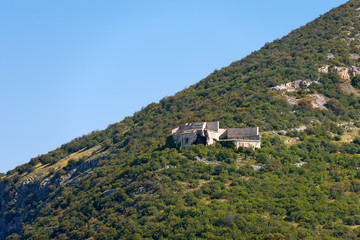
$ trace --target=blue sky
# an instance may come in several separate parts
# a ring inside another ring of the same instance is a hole
[[[346,1],[342,0],[317,0],[289,1],[282,0],[222,1],[204,0],[192,1],[140,1],[110,0],[106,1],[80,0],[44,1],[36,0],[0,1],[0,172],[5,172],[37,156],[48,152],[75,138],[92,131],[106,128],[111,123],[118,122],[152,102],[157,102],[162,98],[173,94],[201,80],[216,69],[220,69],[262,47],[265,43],[281,37]]]

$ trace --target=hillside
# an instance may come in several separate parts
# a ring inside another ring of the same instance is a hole
[[[39,156],[0,177],[0,239],[265,239],[360,239],[360,135],[360,91],[360,1],[352,0],[264,47],[241,60],[214,72],[198,83],[157,103],[152,103],[132,116],[103,130],[76,139],[47,154]],[[220,120],[221,127],[260,127],[263,148],[254,150],[217,144],[213,146],[198,145],[185,148],[174,147],[169,136],[172,129],[184,123]]]

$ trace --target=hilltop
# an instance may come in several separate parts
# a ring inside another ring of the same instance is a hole
[[[360,237],[360,170],[360,114],[359,92],[360,56],[360,2],[352,0],[264,47],[241,60],[214,72],[198,83],[157,103],[151,103],[147,107],[102,131],[97,131],[74,140],[47,154],[37,157],[2,176],[0,183],[0,239],[262,239],[356,239]],[[260,127],[261,149],[234,148],[220,143],[210,146],[197,145],[185,148],[176,148],[171,144],[170,131],[183,123],[220,121],[223,128]]]

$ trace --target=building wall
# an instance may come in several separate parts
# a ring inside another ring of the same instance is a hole
[[[227,137],[227,129],[221,129],[220,127],[219,132],[219,139],[226,139]]]
[[[173,135],[174,141],[176,145],[180,145],[182,147],[190,146],[195,142],[197,138],[197,134],[193,132],[189,132],[191,133],[183,133],[175,134]]]
[[[261,148],[261,142],[259,141],[233,141],[235,144],[236,148],[242,147],[251,148]]]
[[[219,130],[219,121],[215,121],[217,122],[206,122],[206,129],[207,129],[218,132]]]
[[[219,129],[219,121],[216,122],[207,122],[187,124],[182,125],[179,127],[172,130],[174,141],[176,145],[180,145],[182,147],[190,146],[195,143],[196,144],[202,144],[211,145],[215,143],[215,141],[233,141],[236,147],[260,148],[261,143],[260,142],[259,127],[251,128],[239,128]]]
[[[188,130],[194,131],[203,130],[205,129],[206,123],[204,122],[200,122],[202,123],[194,123],[181,125],[176,131],[182,132],[185,131],[190,131]]]
[[[175,134],[179,129],[179,127],[172,129],[172,134]]]
[[[250,137],[254,136],[259,135],[259,128],[257,127],[253,128],[228,128],[227,131],[227,137],[228,139],[239,138],[243,138]]]
[[[214,131],[208,130],[206,131],[207,145],[211,145],[215,143],[214,139],[218,141],[219,139],[219,133]]]

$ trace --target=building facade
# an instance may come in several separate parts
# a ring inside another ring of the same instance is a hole
[[[206,122],[186,124],[180,126],[172,130],[172,134],[175,144],[183,147],[190,146],[193,144],[200,144],[211,145],[215,143],[215,141],[232,141],[236,147],[261,148],[261,137],[259,134],[259,127],[249,128],[231,128],[225,129],[219,128],[219,121],[215,122]]]

